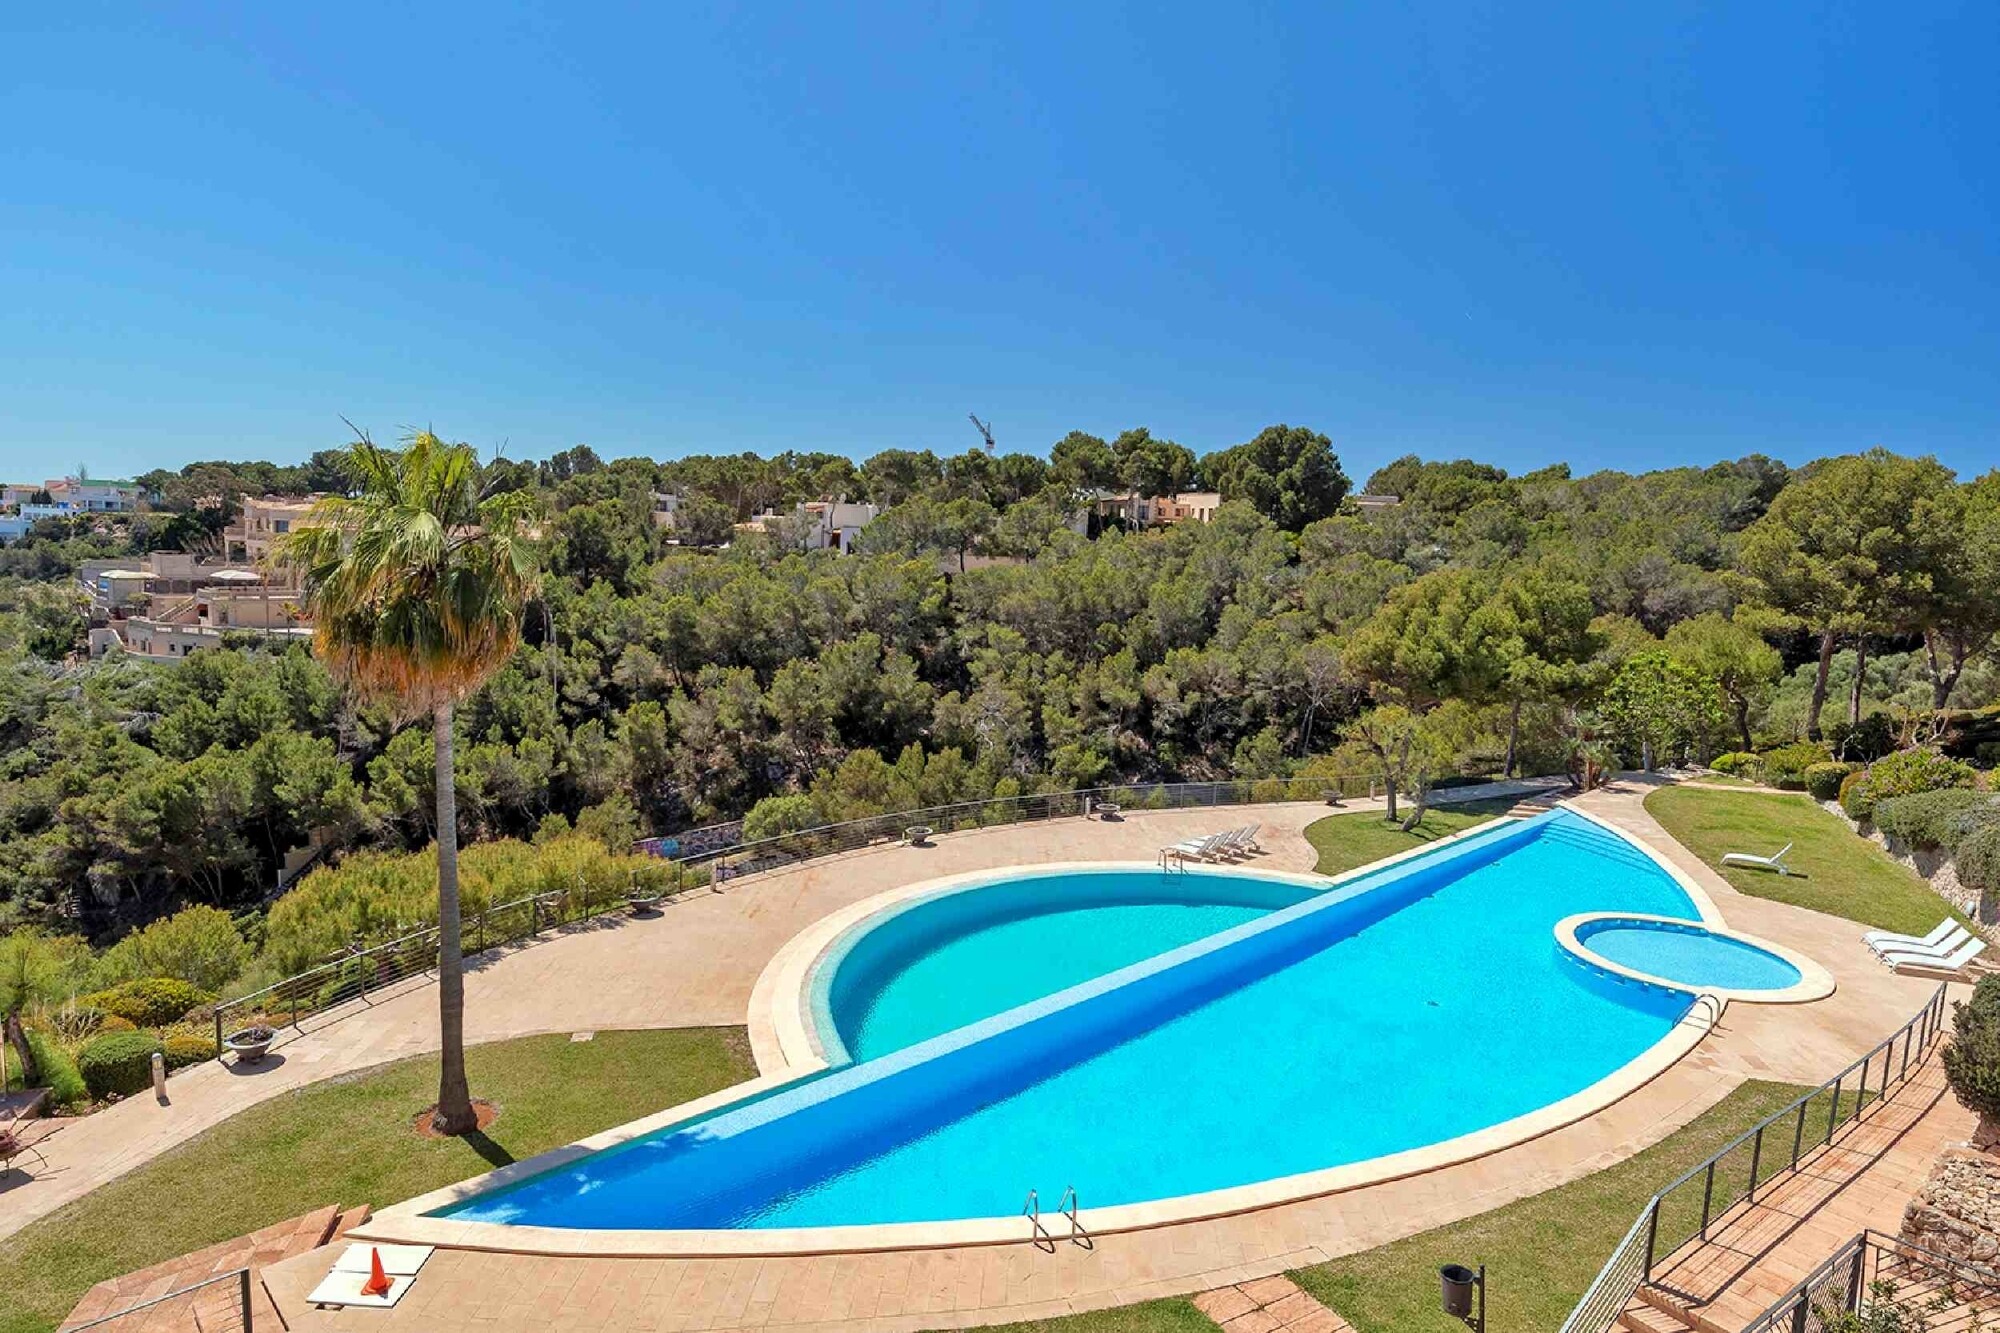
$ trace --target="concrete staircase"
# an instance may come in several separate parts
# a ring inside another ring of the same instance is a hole
[[[333,1205],[98,1284],[84,1296],[61,1327],[66,1330],[113,1316],[210,1278],[249,1267],[252,1323],[257,1332],[288,1329],[263,1282],[261,1269],[335,1242],[367,1220],[371,1210],[365,1204],[346,1209]],[[102,1326],[110,1333],[143,1329],[145,1333],[207,1333],[240,1327],[239,1306],[240,1289],[233,1283],[220,1283]]]

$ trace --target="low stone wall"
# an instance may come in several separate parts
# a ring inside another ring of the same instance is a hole
[[[1836,801],[1820,801],[1821,807],[1840,819],[1858,834],[1882,846],[1889,855],[1925,881],[1942,899],[1977,923],[1987,927],[2000,922],[2000,896],[1992,892],[1983,893],[1964,884],[1950,855],[1937,848],[1913,848],[1875,828],[1871,822],[1853,820]]]
[[[1921,1190],[1906,1208],[1900,1234],[1909,1241],[1945,1256],[1991,1268],[2000,1262],[2000,1157],[1968,1147],[1942,1150]]]

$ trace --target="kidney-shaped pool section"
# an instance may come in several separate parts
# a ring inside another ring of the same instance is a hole
[[[1298,882],[1195,870],[1184,872],[1072,871],[1022,873],[1000,881],[971,884],[906,902],[858,924],[837,940],[813,969],[811,1003],[820,1046],[830,1064],[871,1059],[1050,995],[1315,896],[1318,890]]]
[[[604,1229],[790,1228],[1014,1217],[1031,1188],[1050,1201],[1072,1186],[1088,1209],[1198,1194],[1349,1164],[1466,1135],[1546,1107],[1603,1080],[1662,1040],[1693,1004],[1692,990],[1595,984],[1551,946],[1551,930],[1566,917],[1600,910],[1688,918],[1699,914],[1673,877],[1615,833],[1566,812],[1492,825],[1437,849],[1280,905],[1236,899],[1248,920],[936,1036],[919,1017],[881,1023],[883,999],[919,1011],[928,992],[945,1015],[975,1014],[1015,992],[986,984],[1009,963],[977,938],[1025,917],[1003,910],[887,920],[880,950],[848,946],[859,1035],[861,1051],[886,1050],[430,1213],[456,1220]],[[1125,904],[1230,900],[1175,891],[1171,872],[1126,870]],[[1106,891],[1021,871],[1046,901],[1100,899]],[[963,946],[980,965],[922,971],[919,960]],[[1099,940],[1090,962],[1116,965],[1133,950]],[[1012,967],[1033,975],[1039,957],[1015,950]],[[826,983],[837,1010],[842,980]],[[1117,929],[1116,913],[1091,928]]]

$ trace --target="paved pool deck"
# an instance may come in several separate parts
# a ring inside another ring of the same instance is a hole
[[[315,1311],[302,1301],[326,1266],[316,1255],[266,1270],[266,1283],[292,1329],[766,1329],[913,1330],[1034,1318],[1242,1282],[1394,1240],[1563,1183],[1632,1155],[1712,1105],[1747,1077],[1815,1083],[1859,1055],[1921,1006],[1934,984],[1892,975],[1869,957],[1855,923],[1739,894],[1670,838],[1642,809],[1648,784],[1628,779],[1577,804],[1658,850],[1706,889],[1730,926],[1797,949],[1828,967],[1839,987],[1830,999],[1796,1007],[1735,1004],[1695,1051],[1641,1089],[1593,1117],[1472,1162],[1351,1192],[1226,1217],[1104,1237],[1090,1252],[1064,1244],[1048,1255],[1024,1243],[875,1254],[723,1259],[553,1258],[440,1250],[397,1311]],[[484,962],[468,980],[469,1039],[480,1041],[544,1032],[744,1023],[756,977],[787,939],[828,913],[906,882],[1003,865],[1086,859],[1149,859],[1162,844],[1257,820],[1271,869],[1310,870],[1315,858],[1301,830],[1330,811],[1306,804],[1134,813],[1116,823],[1068,819],[951,835],[931,848],[882,847],[760,877],[678,904],[659,917],[579,927]],[[255,1102],[316,1080],[435,1048],[435,990],[419,983],[296,1034],[261,1073],[207,1065],[170,1081],[170,1106],[139,1098],[71,1126],[51,1142],[51,1171],[0,1193],[1,1236]]]

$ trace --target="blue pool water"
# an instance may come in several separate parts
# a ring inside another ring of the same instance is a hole
[[[1584,924],[1577,929],[1577,939],[1603,958],[1646,975],[1695,986],[1742,990],[1780,990],[1798,984],[1802,974],[1794,965],[1764,949],[1695,926],[1612,920]]]
[[[1104,975],[1302,900],[1316,890],[1279,882],[1203,873],[1160,875],[1105,872],[1033,876],[926,899],[882,921],[869,921],[822,965],[824,1002],[817,1017],[829,1056],[868,1060]]]
[[[788,1227],[1012,1216],[1031,1187],[1050,1200],[1074,1184],[1085,1210],[1216,1189],[1373,1158],[1479,1130],[1573,1094],[1625,1064],[1662,1038],[1689,1006],[1688,994],[1600,983],[1552,947],[1553,925],[1565,916],[1596,910],[1692,916],[1692,905],[1671,878],[1617,837],[1566,814],[1506,826],[1229,927],[1218,934],[1006,1013],[835,1070],[440,1211],[458,1219],[567,1227],[670,1228]],[[956,973],[928,977],[943,1004],[959,1005]],[[918,981],[905,967],[878,995]],[[1064,885],[1043,877],[1038,891],[1059,896]]]

